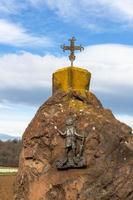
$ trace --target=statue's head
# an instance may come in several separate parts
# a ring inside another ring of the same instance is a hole
[[[66,121],[66,125],[69,126],[73,125],[74,123],[74,121],[72,117],[69,117]]]

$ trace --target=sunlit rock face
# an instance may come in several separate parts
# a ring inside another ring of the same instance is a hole
[[[133,200],[133,141],[130,127],[118,121],[114,116],[110,110],[104,108],[98,99],[91,93],[86,91],[83,95],[77,92],[71,92],[71,94],[59,90],[54,93],[52,97],[40,107],[35,116],[28,126],[23,136],[23,145],[20,157],[19,170],[16,181],[15,188],[15,200]],[[71,114],[75,120],[75,126],[78,133],[86,135],[83,155],[86,160],[86,168],[76,169],[58,170],[55,165],[55,162],[61,157],[65,155],[65,140],[59,134],[55,127],[57,127],[63,131],[65,127],[66,120]]]

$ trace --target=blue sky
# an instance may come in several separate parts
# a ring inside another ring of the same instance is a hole
[[[39,106],[51,95],[51,75],[55,70],[64,66],[69,66],[68,54],[61,51],[60,45],[64,43],[67,44],[70,37],[75,36],[77,40],[77,44],[82,44],[86,50],[76,54],[77,58],[75,62],[76,66],[84,67],[92,72],[91,89],[103,103],[104,107],[111,109],[117,118],[133,127],[133,37],[133,0],[93,0],[80,0],[80,2],[73,0],[5,0],[0,0],[0,133],[8,133],[12,135],[21,135],[29,122],[30,122]]]

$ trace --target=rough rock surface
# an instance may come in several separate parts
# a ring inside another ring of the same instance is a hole
[[[23,146],[20,158],[20,165],[15,187],[15,200],[133,200],[133,142],[132,129],[128,126],[122,123],[115,118],[110,110],[104,109],[99,100],[90,92],[86,93],[86,98],[74,92],[70,95],[62,92],[56,92],[51,98],[40,107],[35,116],[25,131],[23,138]],[[85,148],[84,153],[87,163],[87,169],[72,169],[60,171],[57,170],[54,163],[64,152],[64,140],[55,129],[56,125],[60,130],[64,129],[66,119],[71,113],[73,113],[76,121],[76,128],[81,135],[84,131],[87,137],[85,141]],[[69,98],[77,104],[84,104],[83,108],[79,109],[75,107],[69,108]]]

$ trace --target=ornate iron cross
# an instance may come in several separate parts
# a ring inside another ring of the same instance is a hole
[[[76,50],[80,50],[81,51],[85,49],[80,45],[81,46],[75,46],[75,41],[76,41],[75,37],[71,37],[73,38],[69,39],[70,43],[70,46],[61,45],[61,47],[65,53],[65,50],[69,50],[70,52],[69,59],[71,62],[71,66],[73,66],[73,63],[76,57],[74,54],[75,49]]]

